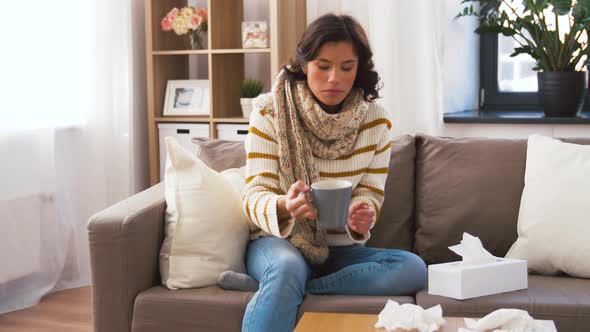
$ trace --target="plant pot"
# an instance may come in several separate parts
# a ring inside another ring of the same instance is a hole
[[[537,76],[538,80],[538,87],[539,99],[543,108],[546,117],[575,117],[581,110],[584,104],[585,97],[588,89],[588,79],[587,72],[538,72]]]
[[[243,116],[245,118],[249,119],[251,113],[253,108],[253,98],[240,98],[240,102],[242,110]]]

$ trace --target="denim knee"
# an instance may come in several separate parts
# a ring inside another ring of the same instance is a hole
[[[304,292],[306,283],[310,275],[310,270],[304,258],[296,251],[292,252],[284,252],[279,256],[273,257],[275,258],[270,264],[268,273],[270,279],[280,284],[279,287],[297,290],[297,291],[302,293]]]
[[[412,253],[395,249],[389,251],[379,262],[386,272],[376,273],[373,284],[373,289],[383,295],[411,295],[424,288],[427,278],[427,269],[423,260],[418,256]]]
[[[402,268],[407,276],[412,282],[408,282],[408,292],[414,293],[422,289],[426,286],[427,278],[427,267],[425,263],[422,258],[413,253],[409,252],[405,252],[403,256]]]

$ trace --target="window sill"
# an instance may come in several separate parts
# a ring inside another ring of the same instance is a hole
[[[546,117],[542,111],[488,111],[484,112],[477,110],[472,110],[463,112],[449,113],[445,113],[443,119],[445,123],[453,123],[474,124],[478,123],[489,124],[590,124],[590,111],[582,112],[578,117]]]

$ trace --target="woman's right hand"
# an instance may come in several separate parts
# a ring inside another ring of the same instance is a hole
[[[291,218],[304,219],[317,219],[317,211],[314,205],[308,199],[306,193],[310,192],[310,187],[301,181],[296,181],[289,189],[286,195],[281,197],[277,202],[278,214],[280,219],[283,220]]]

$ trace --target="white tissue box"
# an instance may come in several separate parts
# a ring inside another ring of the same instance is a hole
[[[428,284],[429,294],[449,297],[461,300],[482,296],[524,289],[528,288],[528,279],[527,262],[523,260],[501,258],[497,258],[495,262],[476,265],[463,265],[461,261],[439,264],[435,264],[428,266]]]

